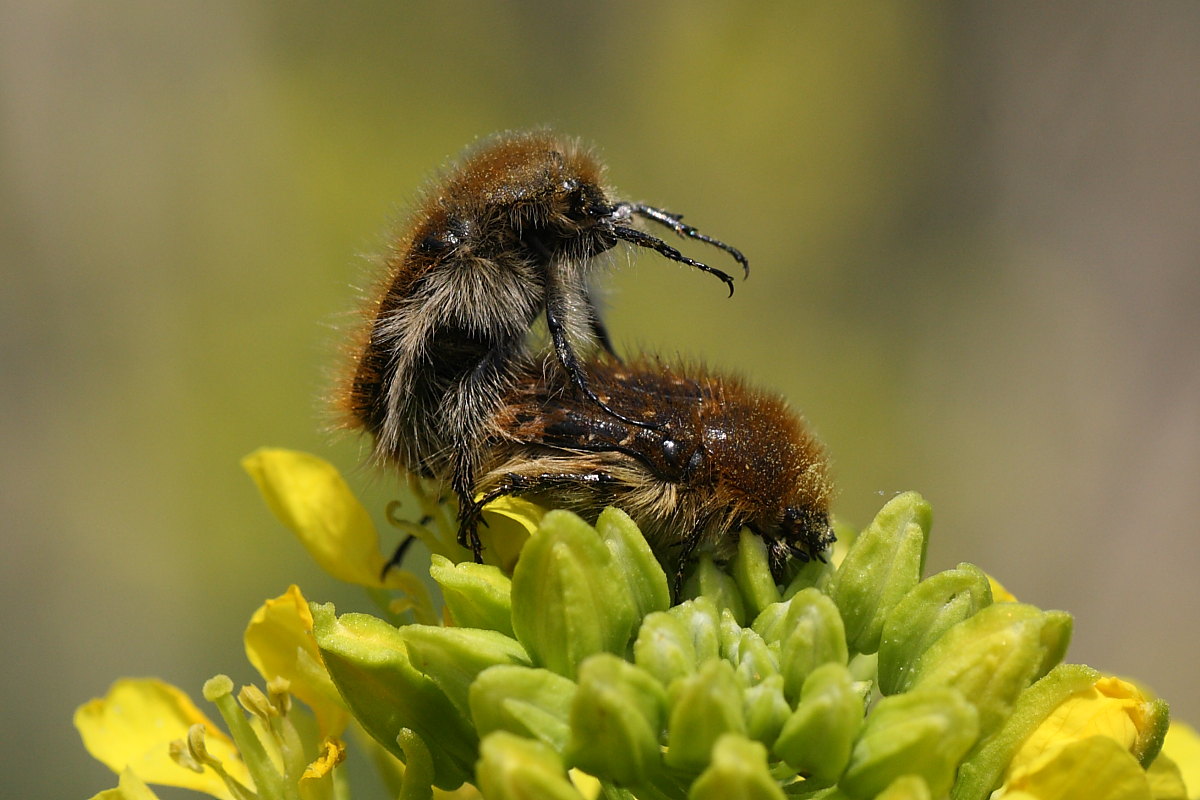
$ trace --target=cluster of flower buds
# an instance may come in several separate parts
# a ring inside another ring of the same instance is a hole
[[[1045,757],[1046,748],[1017,771],[1018,754],[1068,701],[1093,695],[1120,705],[1119,717],[1132,722],[1126,738],[1097,747],[1089,734],[1065,742],[1074,775],[1089,772],[1088,758],[1100,759],[1111,778],[1115,758],[1142,780],[1162,744],[1167,724],[1166,705],[1109,683],[1088,667],[1061,664],[1071,632],[1071,616],[995,596],[987,575],[969,564],[922,579],[931,510],[922,498],[909,492],[890,500],[867,529],[855,537],[837,566],[812,561],[782,590],[773,580],[762,538],[745,533],[727,570],[703,559],[674,606],[666,577],[634,523],[615,508],[604,511],[594,528],[566,511],[550,511],[527,543],[510,579],[496,567],[435,557],[430,574],[441,587],[450,624],[399,626],[366,614],[337,615],[330,605],[313,605],[314,634],[325,666],[355,718],[379,743],[406,762],[405,795],[415,797],[473,782],[487,798],[775,798],[817,792],[824,798],[987,798],[1000,786],[1016,795],[1061,778],[1062,760]]]

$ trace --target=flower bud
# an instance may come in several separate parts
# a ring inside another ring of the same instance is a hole
[[[902,775],[911,774],[923,778],[933,797],[942,797],[950,789],[958,762],[975,741],[979,730],[977,711],[955,689],[931,688],[883,698],[873,708],[860,735],[854,745],[848,766],[839,783],[840,788],[854,800],[863,800],[876,796]]]
[[[666,575],[635,522],[623,511],[614,507],[609,507],[602,511],[596,523],[596,531],[613,557],[616,568],[628,584],[638,620],[655,611],[664,611],[671,606],[670,590]]]
[[[846,635],[838,609],[830,598],[812,587],[801,591],[787,602],[788,610],[781,624],[779,665],[785,681],[785,694],[792,702],[800,697],[804,681],[817,666],[832,662],[845,665],[848,659]]]
[[[743,600],[736,584],[730,576],[716,566],[710,554],[705,553],[700,556],[697,566],[688,579],[683,589],[683,596],[691,598],[704,597],[711,598],[715,603],[718,610],[726,609],[730,610],[738,624],[742,624],[746,618]]]
[[[653,676],[665,687],[673,680],[695,671],[698,662],[691,632],[678,615],[664,612],[654,612],[645,617],[639,630],[633,649],[635,664]]]
[[[841,663],[828,663],[814,669],[804,682],[799,703],[784,725],[774,745],[774,752],[796,770],[808,775],[818,785],[833,784],[847,766],[852,746],[863,724],[864,702],[846,666]]]
[[[666,697],[661,685],[647,672],[613,655],[597,653],[580,664],[578,686],[569,711],[570,733],[566,751],[568,763],[601,779],[624,785],[638,784],[660,769],[661,753],[659,740],[665,713]]]
[[[849,647],[860,653],[874,653],[879,645],[884,619],[904,595],[917,584],[923,569],[931,517],[931,507],[919,494],[909,492],[896,496],[882,508],[868,528],[855,540],[830,582],[829,593],[841,611]]]
[[[714,600],[705,596],[686,601],[670,608],[667,613],[682,622],[691,637],[696,660],[698,664],[711,659],[719,658],[719,625],[720,615]]]
[[[734,734],[723,734],[713,746],[709,765],[694,782],[689,792],[689,800],[785,800],[786,795],[771,774],[767,762],[767,751],[763,745]]]
[[[727,609],[722,612],[721,631],[721,652],[724,659],[735,666],[737,676],[742,686],[746,687],[755,685],[770,676],[779,674],[777,651],[773,652],[760,635],[750,628],[741,628],[734,622],[732,614]]]
[[[697,672],[676,681],[669,687],[668,749],[665,756],[666,765],[676,768],[694,770],[703,769],[709,762],[713,746],[721,735],[727,733],[745,734],[746,728],[743,712],[743,698],[732,667],[728,662],[714,659],[702,663]]]
[[[573,679],[579,663],[588,656],[599,652],[624,653],[631,634],[640,619],[624,577],[616,570],[613,557],[594,529],[577,516],[567,511],[551,511],[544,517],[538,530],[526,545],[514,570],[512,593],[512,624],[516,636],[536,664]]]
[[[762,637],[768,644],[777,645],[787,629],[784,623],[790,608],[790,598],[785,601],[770,604],[761,611],[752,622],[750,627]]]
[[[470,685],[483,670],[496,665],[529,665],[529,657],[517,641],[495,631],[466,628],[445,627],[410,624],[399,629],[400,637],[406,645],[411,665],[433,680],[464,717],[470,717],[468,694]]]
[[[776,674],[767,677],[760,682],[743,690],[743,703],[747,736],[769,747],[773,747],[781,730],[793,712],[783,693],[783,679],[781,675]]]
[[[476,768],[479,788],[483,796],[493,800],[528,800],[533,797],[542,800],[583,800],[582,796],[571,782],[557,753],[544,743],[520,737],[505,731],[495,731],[481,741],[479,761]]]
[[[986,737],[1008,716],[1018,695],[1049,668],[1063,653],[1070,635],[1071,617],[1064,612],[1042,611],[1030,605],[1018,603],[1000,603],[983,608],[973,616],[952,626],[918,659],[912,670],[910,684],[914,687],[954,687],[979,710],[980,731]]]
[[[440,586],[445,604],[456,626],[464,628],[476,628],[496,631],[508,636],[513,637],[511,614],[511,582],[498,567],[466,561],[455,563],[440,555],[434,553],[431,557],[430,576]]]
[[[543,741],[561,753],[566,745],[569,732],[568,714],[576,691],[576,685],[568,679],[544,669],[499,665],[484,669],[469,687],[469,707],[477,731],[481,737],[495,730],[505,730],[518,735]]]
[[[404,728],[411,728],[427,745],[433,760],[436,787],[451,790],[470,779],[478,741],[471,724],[429,676],[423,674],[410,663],[404,639],[395,627],[377,618],[363,614],[348,614],[336,617],[332,604],[313,604],[314,636],[331,677],[360,724],[386,749],[401,760],[405,757],[396,740]]]
[[[885,695],[901,692],[908,688],[912,668],[917,659],[944,633],[955,624],[973,615],[983,607],[991,604],[991,591],[986,574],[971,564],[961,564],[958,568],[941,572],[921,582],[905,595],[886,617],[879,647],[878,677],[880,690]]]
[[[747,530],[742,530],[739,536],[738,550],[729,569],[745,602],[749,616],[757,616],[767,606],[780,600],[780,594],[770,567],[766,542],[762,537],[755,535]]]

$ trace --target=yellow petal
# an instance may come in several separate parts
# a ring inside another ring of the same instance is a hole
[[[1003,602],[1017,602],[1016,597],[1010,592],[997,580],[992,575],[987,575],[992,593],[993,601],[998,603]]]
[[[244,643],[248,659],[266,681],[281,677],[290,682],[289,691],[315,711],[322,735],[336,736],[344,730],[349,718],[340,696],[322,662],[312,631],[313,622],[308,603],[297,586],[293,585],[283,595],[266,601],[252,616],[244,635]]]
[[[1200,795],[1200,736],[1192,726],[1180,721],[1173,721],[1167,732],[1162,751],[1178,767],[1185,785],[1193,798]]]
[[[157,796],[131,770],[127,769],[121,773],[117,788],[106,790],[94,795],[90,800],[158,800]]]
[[[531,501],[514,496],[503,496],[486,505],[483,510],[485,515],[494,515],[513,520],[530,536],[535,532],[546,512],[544,508]]]
[[[496,565],[507,573],[511,573],[522,548],[527,540],[537,529],[546,512],[544,508],[530,501],[515,496],[504,496],[493,501],[483,508],[483,528],[486,532],[487,549],[485,553],[487,561]]]
[[[1185,786],[1179,767],[1165,754],[1160,752],[1146,772],[1147,777],[1154,800],[1189,800],[1189,796]]]
[[[1040,800],[1152,800],[1149,784],[1145,773],[1131,753],[1114,740],[1102,734],[1065,743],[1056,748],[1051,758],[1047,758],[1012,782],[997,797],[1003,800],[1013,800],[1017,797],[1031,796]]]
[[[386,561],[381,553],[377,531],[368,513],[351,491],[335,467],[322,459],[307,453],[281,449],[262,448],[244,458],[241,463],[257,484],[268,506],[278,519],[296,534],[315,561],[327,572],[341,580],[365,586],[380,587],[385,585],[381,576]]]
[[[74,723],[91,755],[117,773],[129,770],[144,782],[191,789],[219,798],[233,800],[222,779],[210,770],[196,773],[175,763],[169,756],[170,741],[186,738],[189,727],[197,723],[203,724],[207,730],[206,743],[209,751],[234,778],[247,785],[253,785],[231,739],[200,711],[181,690],[157,679],[125,679],[115,682],[105,697],[94,699],[76,709]]]
[[[596,800],[600,795],[602,788],[601,782],[596,778],[578,769],[569,769],[568,775],[575,787],[586,800]]]

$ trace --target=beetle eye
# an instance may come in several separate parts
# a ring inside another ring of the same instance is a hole
[[[442,225],[427,231],[416,243],[416,247],[423,253],[434,255],[448,252],[463,243],[470,233],[470,225],[466,220],[455,218],[450,218]]]
[[[672,439],[665,439],[662,444],[662,452],[664,459],[670,466],[679,468],[680,447],[678,442]]]

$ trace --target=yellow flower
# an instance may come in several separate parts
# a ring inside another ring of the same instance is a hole
[[[331,798],[337,793],[329,773],[344,759],[346,749],[338,737],[350,718],[321,660],[312,631],[313,622],[308,603],[295,585],[281,596],[266,601],[252,616],[244,637],[248,658],[265,680],[268,692],[246,685],[234,699],[232,681],[220,675],[205,684],[205,697],[218,706],[232,736],[226,735],[194,705],[184,692],[157,679],[117,681],[105,698],[93,700],[76,710],[75,723],[90,754],[123,776],[119,787],[96,796],[102,800],[155,800],[142,781],[197,790],[223,800],[242,800],[251,796],[249,786],[268,784],[260,793],[270,797],[289,783],[300,782],[306,798]],[[307,716],[297,717],[292,708],[291,695],[302,699],[317,715],[319,732]],[[238,704],[252,715],[246,720]]]
[[[268,683],[277,678],[288,680],[290,692],[314,710],[322,734],[337,736],[343,731],[348,721],[349,715],[321,660],[312,631],[313,622],[308,603],[297,586],[293,585],[282,595],[266,601],[252,616],[244,635],[244,644],[249,661]]]
[[[1063,800],[1086,797],[1092,800],[1151,800],[1154,796],[1146,773],[1139,760],[1151,754],[1161,740],[1161,727],[1166,719],[1165,705],[1143,695],[1134,685],[1113,677],[1105,677],[1060,704],[1024,742],[1009,764],[1003,789],[996,797],[1005,800]]]
[[[211,770],[196,772],[182,766],[170,757],[170,746],[173,741],[187,739],[190,727],[199,724],[205,727],[207,749],[212,756],[221,762],[228,773],[245,785],[252,785],[248,771],[239,758],[234,742],[196,707],[184,692],[158,679],[123,679],[114,683],[105,697],[91,700],[75,711],[74,723],[91,755],[119,774],[130,771],[141,781],[196,790],[224,800],[235,800],[220,776]],[[123,778],[119,797],[139,798],[135,780]]]

